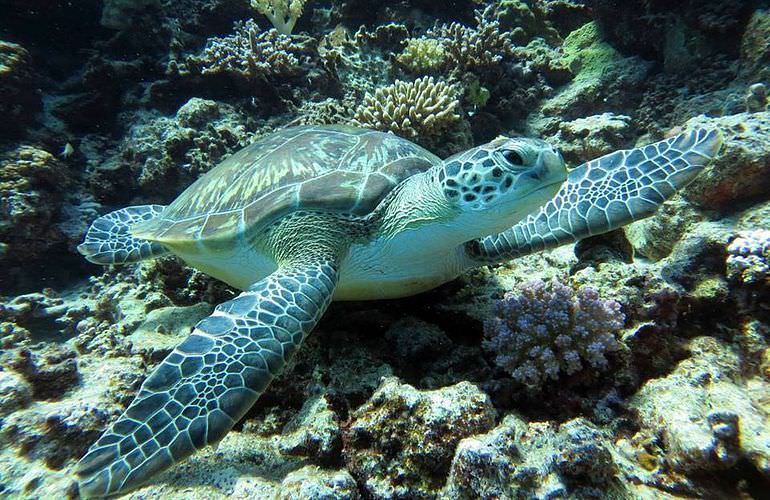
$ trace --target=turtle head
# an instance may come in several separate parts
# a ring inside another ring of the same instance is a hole
[[[499,137],[489,143],[451,157],[444,161],[443,168],[439,171],[438,178],[447,201],[460,210],[460,218],[469,222],[480,234],[471,236],[476,237],[501,231],[508,228],[549,200],[554,196],[567,176],[565,163],[560,153],[546,142],[536,139]]]

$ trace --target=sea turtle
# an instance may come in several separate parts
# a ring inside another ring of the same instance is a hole
[[[235,298],[219,305],[211,315],[198,323],[188,338],[172,351],[145,381],[133,402],[88,451],[78,464],[79,488],[83,496],[100,496],[126,492],[203,447],[218,442],[249,409],[317,323],[331,301],[403,297],[424,291],[451,280],[472,267],[503,261],[607,231],[652,214],[660,204],[697,175],[721,147],[718,131],[694,130],[652,145],[612,153],[567,172],[561,154],[542,140],[503,137],[443,160],[417,145],[391,134],[344,126],[304,126],[280,130],[240,150],[201,177],[168,206],[149,205],[124,208],[95,219],[78,251],[98,264],[124,264],[173,252],[192,266],[243,291]]]

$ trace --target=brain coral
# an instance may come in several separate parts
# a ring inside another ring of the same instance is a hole
[[[562,372],[570,375],[584,368],[584,362],[597,370],[604,370],[608,364],[605,353],[617,350],[620,346],[613,334],[623,326],[625,318],[617,301],[600,299],[596,290],[589,287],[581,287],[577,292],[556,280],[546,283],[541,280],[534,280],[525,284],[519,296],[509,292],[494,308],[495,317],[485,322],[484,327],[485,333],[484,348],[496,355],[495,360],[496,364],[510,373],[514,379],[533,388],[539,388],[549,379],[557,379]]]

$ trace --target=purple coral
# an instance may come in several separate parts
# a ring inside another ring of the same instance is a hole
[[[533,280],[524,285],[520,295],[509,292],[494,307],[495,317],[484,323],[485,337],[483,344],[485,349],[496,354],[495,363],[509,372],[514,379],[533,388],[538,388],[548,379],[557,379],[560,373],[572,374],[582,369],[585,361],[594,369],[603,370],[608,364],[605,353],[617,350],[619,345],[614,335],[624,324],[625,317],[618,302],[611,300],[602,300],[595,289],[583,286],[577,291],[556,280],[546,283],[541,280]]]

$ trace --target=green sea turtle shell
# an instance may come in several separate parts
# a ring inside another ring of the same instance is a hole
[[[391,134],[364,129],[338,125],[334,126],[303,126],[284,129],[264,137],[227,158],[191,185],[155,219],[132,228],[132,233],[137,236],[158,241],[181,241],[230,238],[261,223],[268,223],[292,211],[305,210],[340,213],[363,217],[372,212],[382,199],[400,182],[416,173],[425,171],[442,160],[416,144]]]

